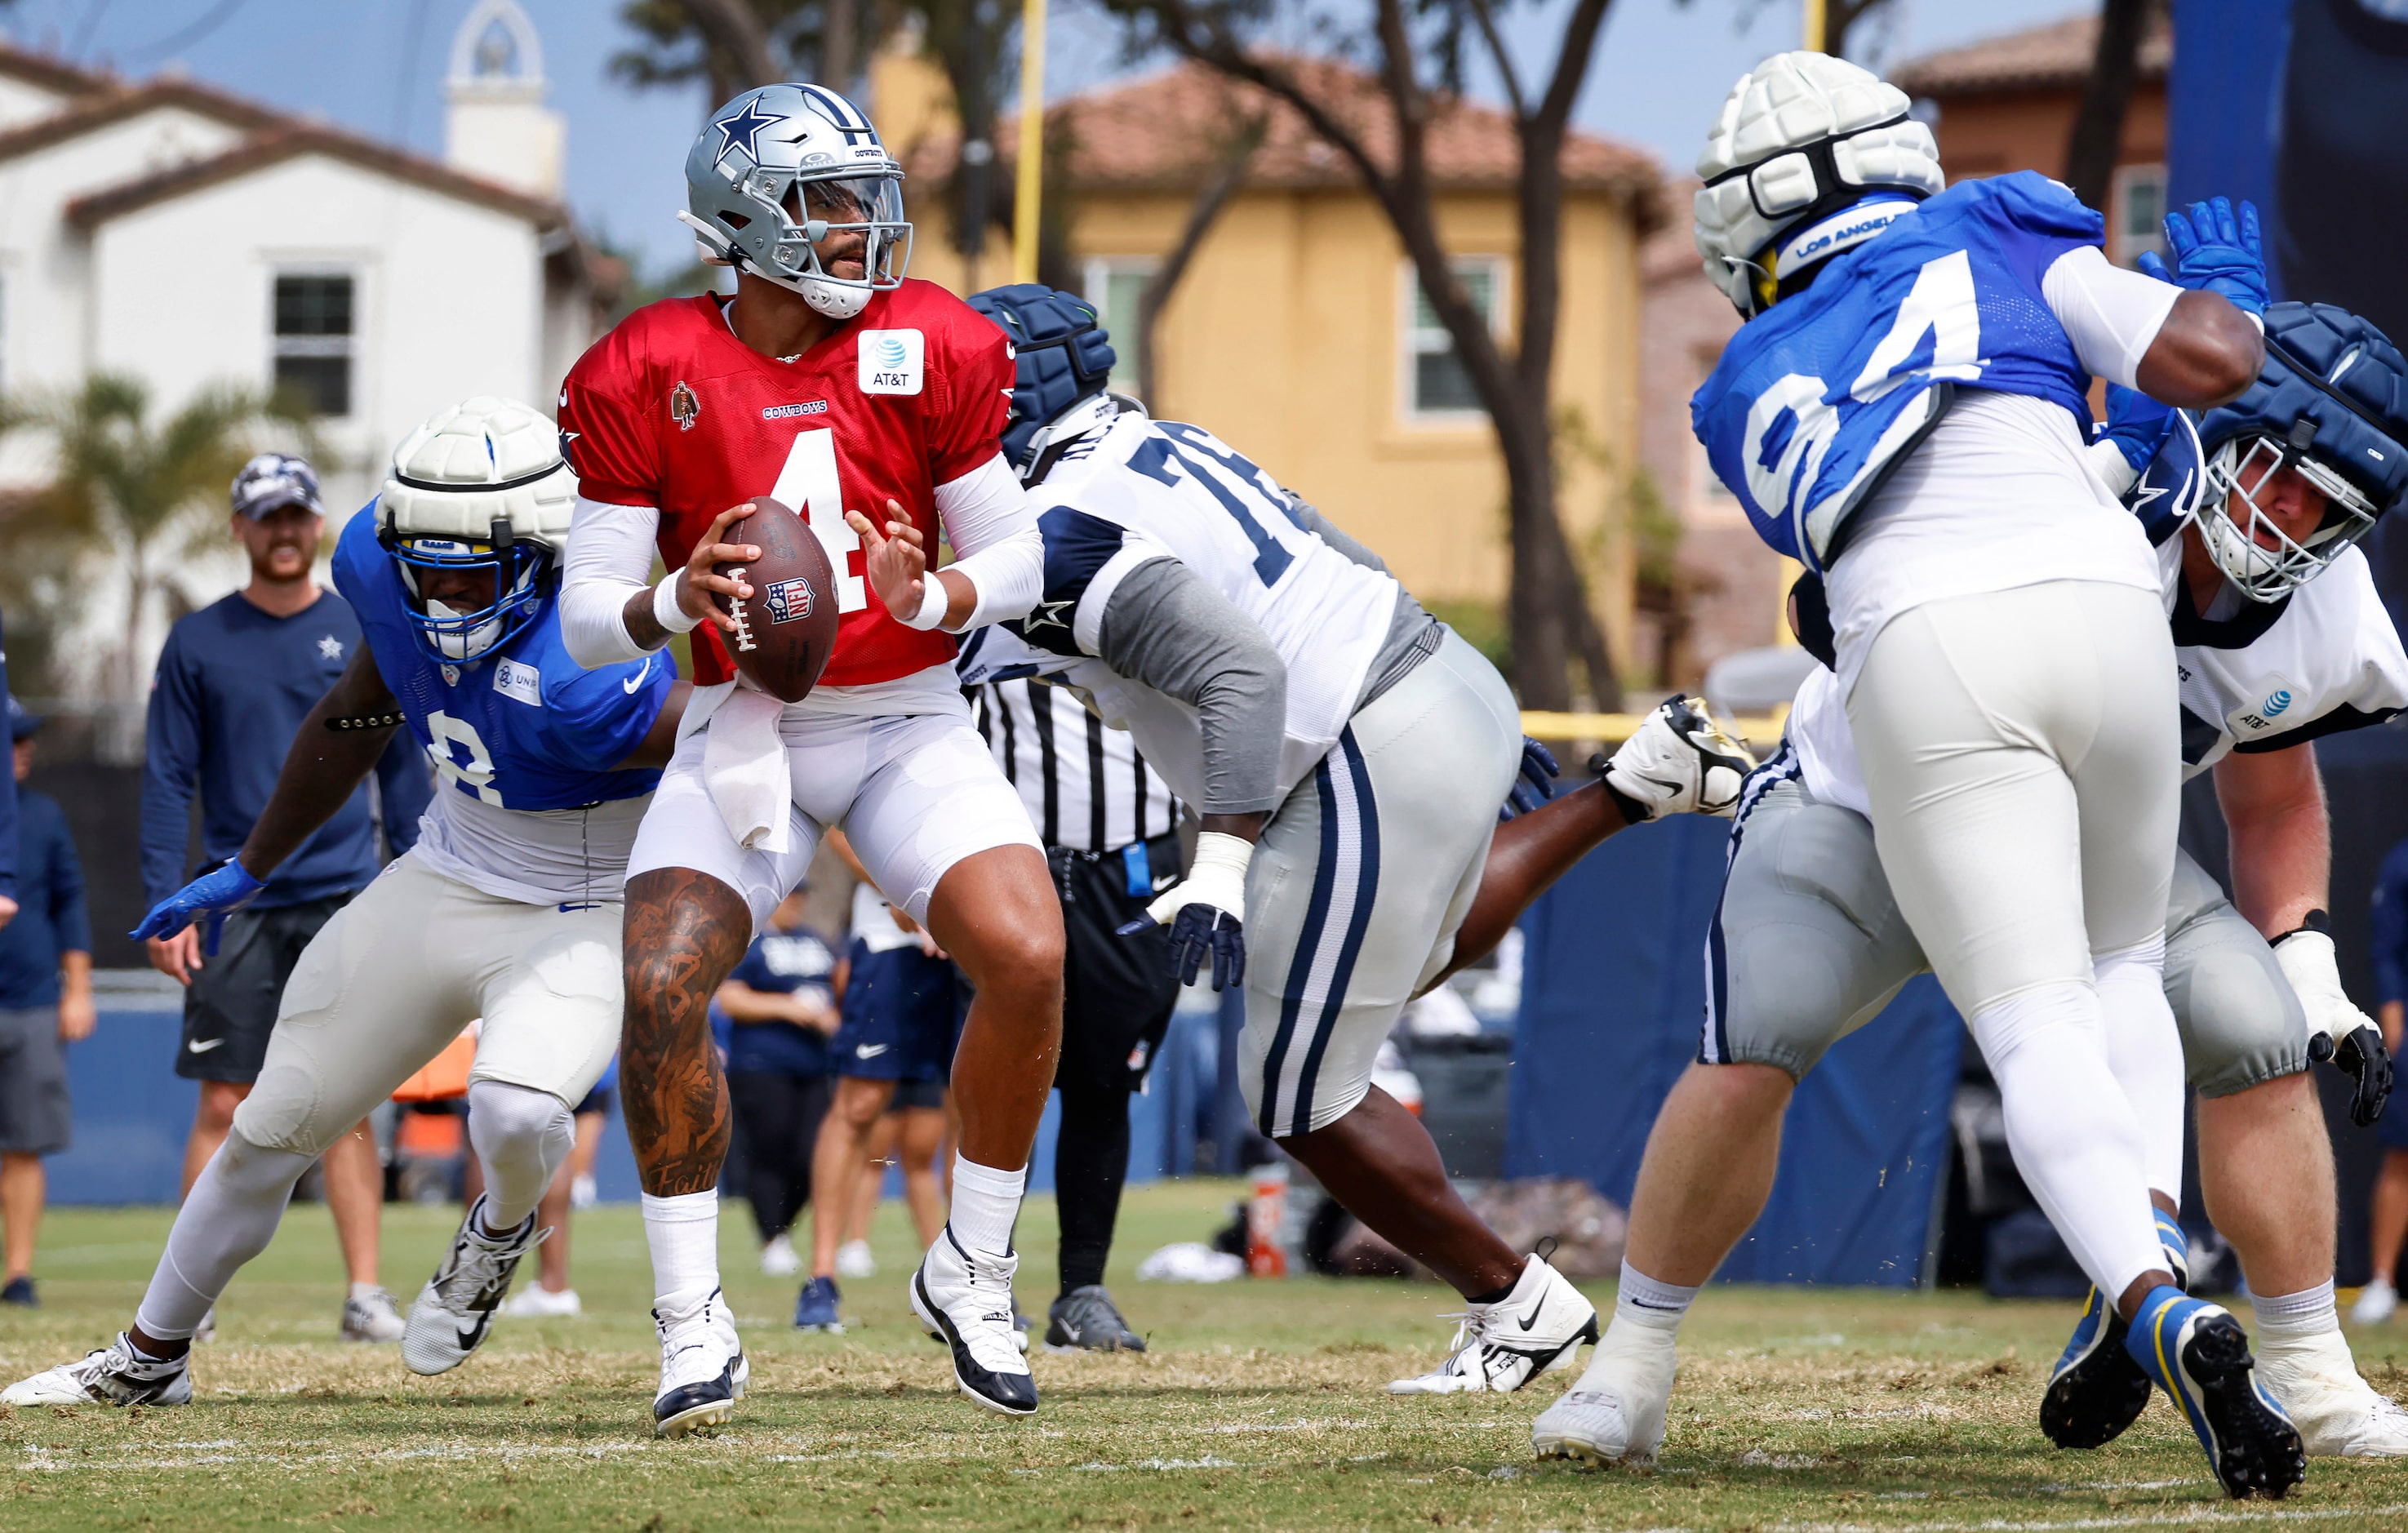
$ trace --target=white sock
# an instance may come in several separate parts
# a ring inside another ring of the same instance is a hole
[[[380,1285],[374,1282],[355,1282],[351,1283],[349,1287],[349,1297],[353,1300],[365,1300],[379,1291]]]
[[[268,1247],[294,1185],[314,1157],[257,1147],[231,1132],[201,1173],[176,1217],[163,1255],[136,1312],[136,1325],[147,1335],[163,1341],[190,1339],[238,1268]]]
[[[468,1088],[468,1135],[487,1175],[482,1236],[500,1237],[516,1230],[533,1212],[574,1145],[574,1122],[568,1105],[551,1093],[494,1080],[477,1080]]]
[[[720,1286],[717,1254],[719,1196],[716,1187],[699,1192],[667,1196],[641,1196],[641,1208],[652,1263],[657,1307],[666,1310],[690,1310]]]
[[[2139,1276],[2165,1266],[2147,1191],[2146,1154],[2141,1120],[2110,1071],[2099,997],[2089,984],[2059,981],[2019,993],[1977,1012],[1969,1024],[2001,1093],[2006,1134],[2014,1163],[2025,1182],[2086,1275],[2106,1296],[2120,1296]]]
[[[997,1256],[1010,1254],[1012,1228],[1025,1187],[1026,1168],[1002,1170],[969,1162],[957,1152],[953,1161],[953,1191],[949,1225],[956,1238],[968,1248]]]
[[[2143,1171],[2150,1190],[2179,1202],[2182,1191],[2184,1121],[2187,1086],[2180,1032],[2164,993],[2165,941],[2162,934],[2144,943],[2093,958],[2099,1003],[2103,1017],[2108,1065],[2132,1109],[2143,1135]]]
[[[1613,1317],[1616,1324],[1624,1321],[1667,1332],[1676,1332],[1701,1288],[1696,1286],[1684,1287],[1663,1282],[1640,1272],[1626,1259],[1621,1269]]]
[[[2329,1280],[2314,1288],[2280,1297],[2252,1296],[2257,1330],[2261,1342],[2274,1342],[2309,1338],[2340,1330],[2333,1282]]]

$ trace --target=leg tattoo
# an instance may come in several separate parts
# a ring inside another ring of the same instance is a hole
[[[697,871],[671,868],[640,874],[627,887],[624,948],[625,1010],[622,1060],[624,1111],[644,1191],[658,1197],[702,1192],[717,1185],[729,1140],[729,1097],[710,1030],[708,1005],[717,986],[741,957],[749,940],[752,918],[742,899],[725,884]]]

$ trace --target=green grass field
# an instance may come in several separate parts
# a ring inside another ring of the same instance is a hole
[[[753,1392],[716,1440],[656,1443],[648,1427],[654,1368],[645,1253],[637,1214],[615,1207],[578,1220],[574,1274],[589,1312],[576,1322],[500,1322],[487,1349],[454,1375],[422,1381],[404,1369],[397,1350],[337,1343],[337,1268],[323,1211],[305,1206],[226,1297],[219,1340],[199,1354],[194,1405],[178,1410],[0,1411],[0,1528],[178,1528],[1269,1527],[2099,1529],[2265,1525],[2408,1528],[2408,1464],[2314,1462],[2307,1486],[2279,1506],[2223,1502],[2192,1442],[2161,1400],[2124,1441],[2090,1455],[2048,1452],[2032,1423],[2040,1386],[2071,1316],[2059,1306],[1844,1291],[1713,1289],[1691,1322],[1670,1441],[1658,1473],[1589,1472],[1530,1459],[1527,1424],[1570,1377],[1554,1374],[1518,1396],[1396,1400],[1380,1386],[1441,1354],[1452,1296],[1421,1284],[1298,1280],[1197,1287],[1137,1283],[1137,1258],[1217,1224],[1235,1184],[1190,1182],[1135,1190],[1125,1214],[1112,1287],[1154,1349],[1145,1355],[1038,1357],[1044,1406],[1033,1421],[1004,1421],[954,1393],[943,1354],[910,1320],[900,1289],[914,1253],[899,1208],[881,1213],[881,1277],[851,1285],[845,1311],[861,1322],[840,1340],[791,1331],[792,1284],[756,1275],[741,1211],[724,1221],[727,1282],[753,1358]],[[16,1377],[100,1344],[128,1319],[168,1220],[164,1211],[66,1211],[46,1225],[41,1311],[0,1311],[0,1372]],[[457,1212],[394,1207],[386,1224],[387,1282],[407,1300],[436,1259]],[[1053,1208],[1037,1199],[1021,1224],[1025,1306],[1039,1316],[1052,1291]],[[2380,1388],[2408,1389],[2408,1326],[2358,1339],[2362,1366]]]

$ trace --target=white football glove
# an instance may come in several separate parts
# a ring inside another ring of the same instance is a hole
[[[2354,1123],[2366,1127],[2379,1118],[2391,1087],[2392,1063],[2376,1023],[2349,1000],[2339,979],[2335,944],[2329,933],[2305,925],[2278,938],[2272,946],[2283,974],[2301,1004],[2308,1023],[2310,1058],[2319,1063],[2329,1063],[2351,1076],[2356,1085],[2350,1111]]]
[[[1612,756],[1602,774],[1611,788],[1641,808],[1647,820],[1673,813],[1693,812],[1726,817],[1733,814],[1743,781],[1758,764],[1745,747],[1722,729],[1701,705],[1677,694],[1657,706],[1640,727]]]
[[[1193,863],[1186,878],[1147,906],[1147,916],[1152,923],[1170,927],[1172,969],[1182,984],[1193,983],[1207,955],[1211,958],[1211,987],[1215,992],[1242,981],[1245,960],[1242,930],[1245,876],[1255,845],[1240,837],[1210,831],[1199,834]],[[1145,922],[1134,922],[1121,928],[1124,934],[1143,928]]]

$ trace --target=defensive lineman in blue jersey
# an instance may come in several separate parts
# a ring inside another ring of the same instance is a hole
[[[268,1245],[294,1182],[328,1142],[481,1018],[469,1089],[470,1132],[487,1186],[409,1312],[404,1359],[423,1375],[456,1368],[482,1340],[522,1257],[541,1237],[534,1211],[574,1140],[571,1110],[602,1074],[617,1045],[621,1022],[620,892],[633,838],[671,743],[683,693],[660,657],[587,671],[568,658],[558,632],[554,559],[566,536],[577,490],[550,420],[518,403],[479,397],[439,413],[400,444],[380,497],[349,523],[335,558],[337,584],[359,613],[366,644],[303,725],[269,804],[239,854],[156,907],[136,935],[167,935],[198,922],[212,951],[218,924],[348,795],[403,724],[418,737],[441,780],[414,849],[393,864],[309,944],[287,987],[258,1084],[181,1209],[134,1325],[110,1346],[9,1386],[7,1403],[181,1404],[192,1397],[186,1359],[194,1328],[236,1270]]]
[[[1991,1067],[2018,1170],[2112,1309],[2103,1335],[2181,1405],[2229,1494],[2282,1496],[2304,1472],[2300,1435],[2258,1384],[2244,1335],[2229,1312],[2184,1295],[2154,1225],[2147,1150],[2183,1112],[2182,1050],[2162,984],[2181,768],[2174,661],[2155,556],[2139,524],[2117,502],[2156,443],[2092,442],[2086,396],[2095,375],[2183,408],[2209,408],[2239,395],[2259,373],[2266,291],[2253,212],[2204,207],[2168,227],[2178,265],[2170,281],[2108,265],[2099,218],[2062,188],[2030,174],[1943,187],[1934,144],[1899,91],[1842,60],[1797,52],[1769,59],[1733,88],[1699,159],[1695,229],[1707,274],[1748,318],[1692,407],[1710,460],[1769,542],[1823,573],[1833,623],[1836,680],[1861,764],[1876,845],[1901,915]],[[1647,1252],[1633,1239],[1612,1325],[1585,1377],[1535,1425],[1539,1451],[1603,1462],[1651,1459],[1661,1436],[1679,1318],[1723,1254],[1716,1242],[1673,1239]],[[1649,1152],[1667,1166],[1782,1108],[1774,1070],[1698,1067],[1683,1077]]]

